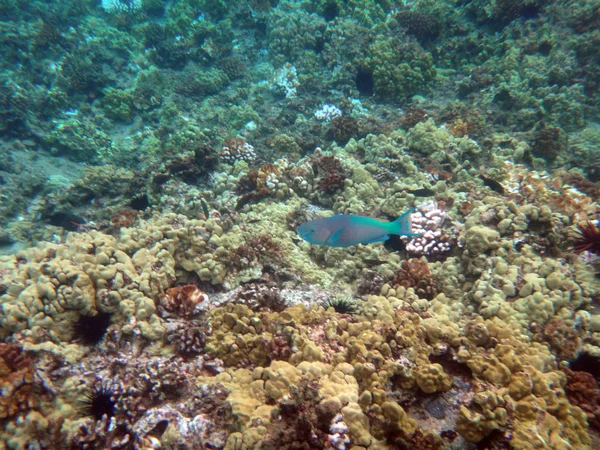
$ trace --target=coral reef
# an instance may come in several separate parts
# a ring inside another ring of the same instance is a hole
[[[597,382],[592,374],[586,372],[574,371],[566,369],[567,381],[565,388],[566,395],[571,403],[580,407],[586,413],[589,425],[597,430],[600,425],[600,391]]]
[[[374,93],[383,99],[396,100],[405,100],[424,91],[430,82],[436,78],[436,72],[431,55],[418,46],[393,38],[374,42],[360,66],[372,68],[374,88]]]
[[[221,151],[219,153],[219,157],[223,162],[232,163],[239,161],[246,161],[250,162],[254,160],[256,156],[253,146],[248,143],[242,138],[233,138],[229,139],[226,139],[223,143]]]
[[[598,6],[594,1],[497,0],[392,2],[387,0],[223,1],[170,2],[105,0],[96,5],[86,2],[34,2],[29,7],[1,4],[0,108],[0,447],[10,449],[62,448],[363,449],[599,449],[600,266],[598,120]],[[389,221],[410,210],[413,236],[391,236],[389,240],[346,248],[310,245],[296,234],[301,222],[337,214],[356,214]]]
[[[329,194],[336,192],[344,187],[344,181],[348,176],[339,159],[334,156],[328,155],[321,155],[317,153],[313,157],[312,162],[314,171],[318,173],[316,180],[318,189]]]
[[[433,202],[430,202],[419,206],[417,210],[411,214],[411,226],[413,233],[420,235],[414,238],[402,237],[406,244],[406,251],[412,255],[426,255],[430,258],[449,253],[453,247],[453,240],[451,236],[456,235],[456,230],[451,231],[447,231],[450,227],[445,206],[441,206]]]
[[[332,119],[332,129],[334,136],[335,142],[339,145],[344,145],[352,138],[358,137],[359,127],[356,119],[350,116],[342,116]]]
[[[412,288],[419,297],[425,298],[430,300],[436,296],[438,292],[438,283],[433,276],[425,260],[411,258],[402,262],[399,270],[394,276],[390,282],[391,287],[396,287],[400,286],[405,289]]]

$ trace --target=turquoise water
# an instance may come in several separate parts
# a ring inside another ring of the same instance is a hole
[[[599,1],[501,0],[394,1],[380,0],[231,1],[91,0],[32,2],[0,1],[0,412],[0,448],[367,449],[599,448],[600,348],[598,199],[600,195],[599,54]],[[412,236],[392,236],[345,248],[304,241],[296,229],[306,221],[346,213],[391,221],[410,208]]]

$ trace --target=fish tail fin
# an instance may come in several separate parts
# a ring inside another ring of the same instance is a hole
[[[395,220],[392,222],[393,226],[393,230],[392,234],[407,236],[419,236],[419,233],[413,233],[411,225],[411,214],[417,207],[413,207],[401,215]]]

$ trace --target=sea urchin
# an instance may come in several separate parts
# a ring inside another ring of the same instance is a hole
[[[572,248],[577,253],[581,253],[587,251],[595,254],[600,255],[600,229],[591,221],[587,221],[586,223],[576,225],[578,230]]]
[[[84,399],[81,400],[81,412],[86,416],[91,416],[95,418],[95,420],[101,420],[105,415],[109,418],[115,416],[116,407],[116,403],[114,399],[115,391],[105,384],[96,387],[91,391],[86,393]]]
[[[83,344],[92,346],[98,344],[104,337],[111,322],[111,313],[99,312],[95,316],[89,316],[81,315],[78,321],[73,325],[74,333],[74,340],[78,340]]]
[[[332,308],[339,314],[355,314],[358,310],[357,306],[355,302],[348,298],[342,297],[333,297],[335,298],[330,298],[322,302],[321,305],[325,310]]]

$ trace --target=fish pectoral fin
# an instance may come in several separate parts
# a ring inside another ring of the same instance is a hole
[[[325,245],[333,246],[337,246],[336,245],[341,235],[344,230],[344,227],[341,228],[330,235],[325,242]]]
[[[369,244],[379,242],[383,242],[388,240],[389,239],[389,235],[383,235],[385,236],[380,236],[364,242],[361,243],[365,244]]]

